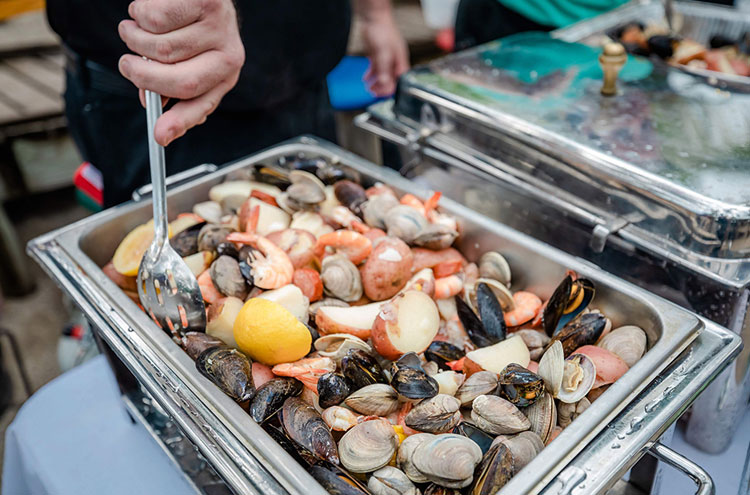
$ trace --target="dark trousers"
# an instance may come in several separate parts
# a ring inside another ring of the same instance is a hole
[[[65,102],[69,130],[83,157],[102,172],[104,183],[104,206],[109,207],[129,200],[133,190],[150,181],[145,110],[140,104],[137,89],[118,74],[96,64],[78,59],[70,54],[66,74]],[[204,163],[223,164],[295,136],[310,133],[335,142],[335,126],[333,112],[329,102],[325,80],[300,90],[294,98],[272,107],[254,110],[238,111],[220,106],[203,125],[193,128],[166,148],[167,176]]]

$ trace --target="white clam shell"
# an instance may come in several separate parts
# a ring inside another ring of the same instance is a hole
[[[514,405],[508,401],[500,397],[491,395],[481,395],[473,401],[471,417],[476,426],[488,433],[496,435],[515,434],[529,429],[531,424],[528,418]]]
[[[496,280],[509,288],[511,284],[511,270],[507,261],[499,252],[493,251],[485,252],[480,258],[479,263],[479,273],[482,278],[488,278]]]
[[[329,357],[340,364],[341,359],[346,356],[347,352],[351,349],[357,349],[362,350],[371,355],[373,351],[371,346],[361,339],[351,334],[338,333],[336,334],[330,334],[322,336],[315,341],[314,347],[320,356]]]
[[[413,465],[413,455],[415,450],[423,443],[432,440],[436,435],[425,433],[418,433],[409,436],[402,442],[399,448],[396,460],[398,467],[406,474],[409,479],[415,483],[425,483],[430,480]]]
[[[481,448],[473,441],[464,436],[453,434],[442,434],[422,443],[413,451],[413,465],[429,479],[443,486],[454,488],[462,488],[469,485],[473,479],[474,470],[482,458]]]
[[[354,473],[368,473],[379,469],[388,464],[398,448],[398,437],[392,426],[385,420],[371,420],[358,424],[347,431],[338,443],[339,456],[341,463],[345,468]]]
[[[596,377],[596,368],[593,362],[588,356],[581,354],[571,354],[565,361],[565,365],[562,385],[558,393],[557,398],[564,403],[575,403],[585,397],[592,388]]]
[[[397,410],[399,405],[398,400],[398,393],[390,385],[382,384],[373,384],[364,387],[356,391],[347,397],[344,402],[347,406],[362,414],[368,415],[385,416]]]
[[[647,344],[647,337],[644,331],[639,327],[632,325],[626,325],[613,330],[602,338],[597,345],[620,357],[630,368],[642,357],[646,350]]]
[[[547,390],[551,393],[553,397],[557,397],[559,393],[562,384],[564,368],[564,353],[562,345],[560,341],[556,340],[552,344],[542,356],[539,362],[537,374],[543,379]]]

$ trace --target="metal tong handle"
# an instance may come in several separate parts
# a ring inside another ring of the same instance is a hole
[[[150,169],[152,185],[152,193],[155,239],[162,246],[168,238],[167,216],[165,155],[164,148],[156,142],[154,134],[156,121],[162,114],[162,104],[160,95],[146,89],[145,94],[147,117],[147,125],[149,152]]]
[[[666,446],[656,441],[651,447],[647,453],[684,473],[694,481],[698,487],[697,495],[715,495],[715,486],[711,477],[705,470],[690,460]]]
[[[674,33],[674,28],[673,21],[674,11],[673,0],[663,0],[663,4],[665,16],[670,32],[670,33]]]

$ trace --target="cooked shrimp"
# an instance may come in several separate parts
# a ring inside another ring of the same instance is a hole
[[[332,359],[327,357],[315,357],[313,358],[304,358],[294,362],[277,364],[272,368],[272,372],[278,376],[292,377],[302,382],[304,386],[317,393],[317,384],[319,377],[326,373],[335,371],[336,365]]]
[[[424,202],[425,215],[429,220],[430,213],[434,212],[442,195],[441,191],[437,191],[429,198]]]
[[[250,256],[249,262],[253,277],[253,284],[263,289],[276,289],[291,283],[294,271],[294,267],[288,255],[272,242],[264,237],[251,233],[241,233],[235,232],[227,236],[227,241],[250,245],[256,249]]]
[[[425,268],[432,268],[435,273],[436,277],[450,275],[459,271],[455,268],[464,266],[467,262],[461,253],[454,248],[448,248],[440,250],[432,250],[424,248],[412,248],[413,259],[412,270],[413,274]]]
[[[466,277],[465,283],[470,286],[473,286],[476,281],[479,277],[479,271],[478,266],[474,263],[469,263],[464,267],[465,279]]]
[[[346,206],[336,206],[331,209],[329,215],[328,214],[329,219],[345,228],[354,230],[360,233],[365,233],[371,228],[362,222],[360,218],[353,213]]]
[[[332,430],[339,431],[346,431],[359,423],[359,416],[349,409],[339,406],[332,406],[324,409],[321,415],[323,420]]]
[[[208,269],[207,269],[198,276],[197,280],[204,302],[211,304],[224,297],[217,289],[214,285]]]
[[[542,306],[542,302],[540,298],[531,292],[519,291],[513,294],[514,309],[504,314],[505,322],[507,326],[514,327],[528,322],[536,317]]]
[[[318,239],[316,250],[321,250],[327,247],[332,247],[337,251],[347,256],[351,262],[357,265],[364,261],[370,254],[372,250],[372,241],[362,234],[349,230],[339,230],[320,236]]]
[[[454,274],[449,276],[435,279],[435,299],[442,299],[455,296],[462,291],[464,282],[462,274]]]
[[[272,195],[256,189],[253,189],[251,192],[250,197],[258,199],[272,206],[279,207],[279,206],[274,196]]]
[[[420,200],[415,196],[408,193],[402,196],[400,200],[400,204],[409,206],[415,209],[420,212],[424,216],[426,216],[426,212],[425,207],[421,200]]]

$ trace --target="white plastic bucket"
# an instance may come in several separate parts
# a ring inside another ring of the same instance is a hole
[[[421,4],[424,18],[427,26],[433,29],[442,29],[454,27],[459,0],[421,0]]]

